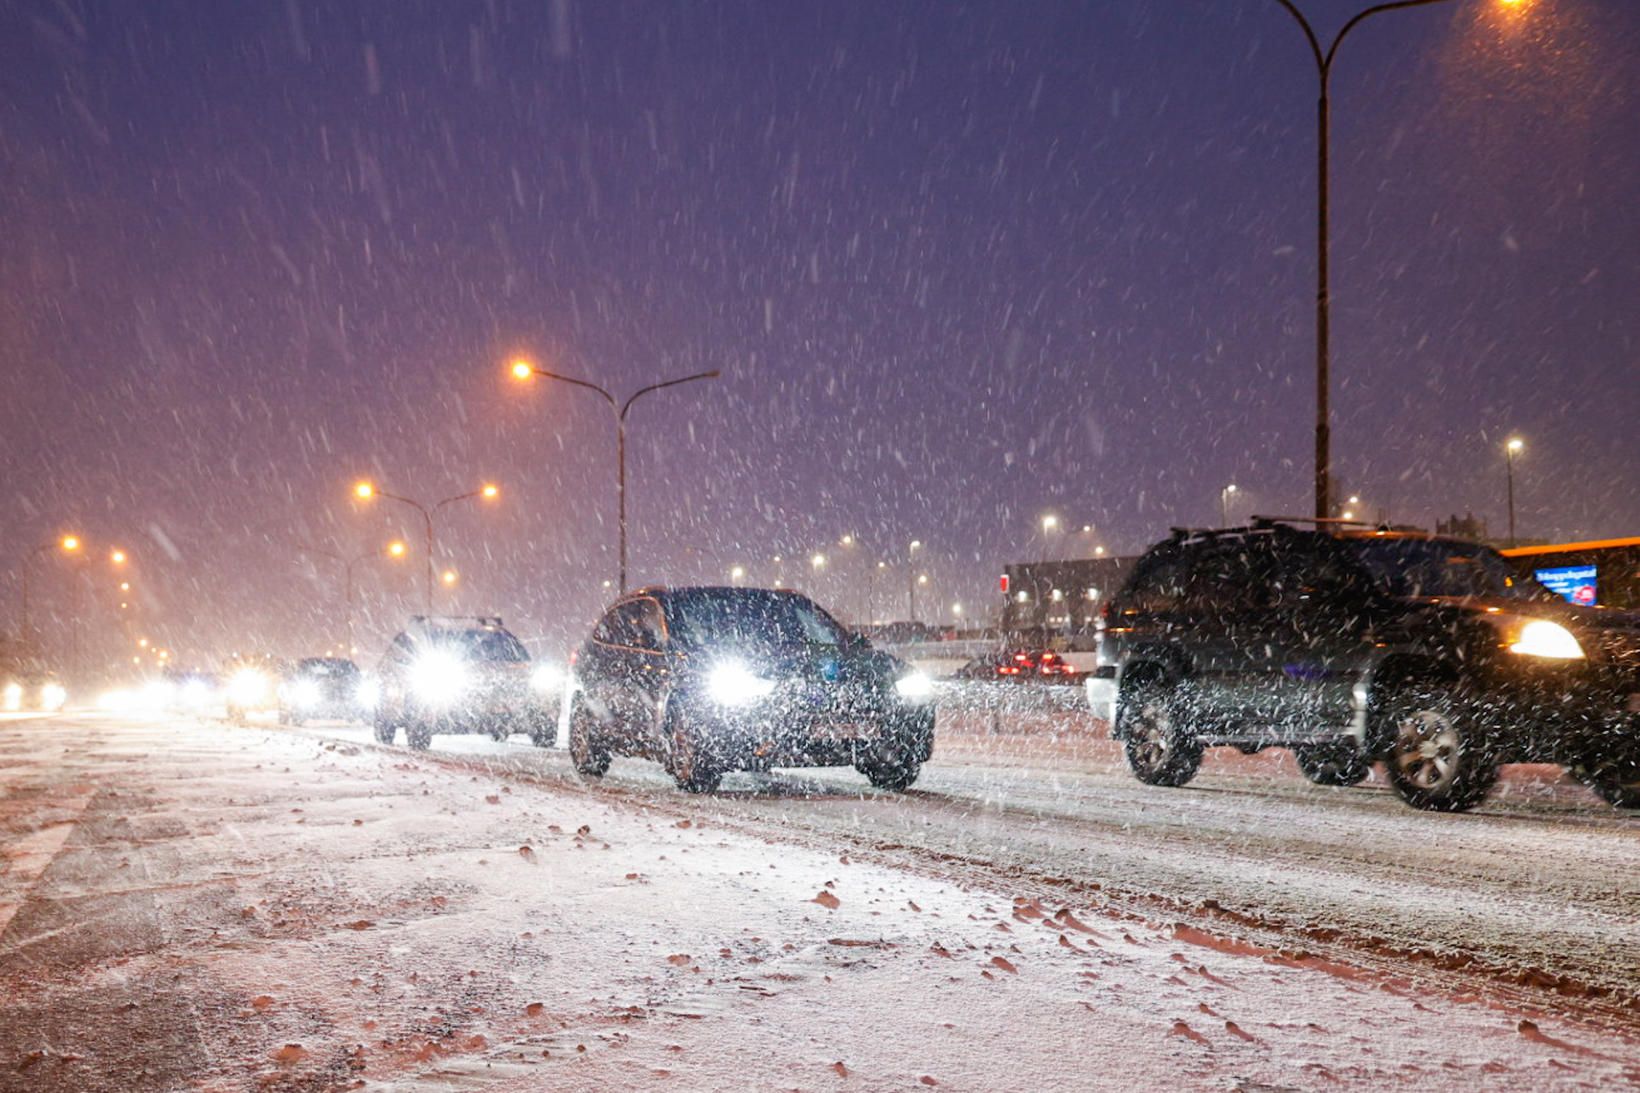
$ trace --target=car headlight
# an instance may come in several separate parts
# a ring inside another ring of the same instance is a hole
[[[269,682],[268,678],[263,672],[253,669],[245,669],[238,672],[231,678],[228,689],[230,701],[235,705],[243,707],[253,705],[263,700],[268,692]]]
[[[356,700],[360,706],[372,709],[376,707],[380,701],[381,691],[379,682],[372,678],[360,682],[355,693]]]
[[[557,690],[561,687],[564,681],[564,673],[558,666],[550,664],[543,664],[536,667],[531,674],[530,681],[532,688],[539,692],[549,692]]]
[[[46,683],[40,689],[40,705],[43,710],[53,712],[60,710],[66,703],[67,694],[66,690],[62,685],[55,683]]]
[[[309,679],[301,679],[291,682],[287,692],[287,700],[293,706],[304,708],[318,705],[322,697],[322,692],[316,681]]]
[[[187,707],[196,709],[202,707],[209,702],[211,695],[209,686],[200,679],[186,681],[181,688],[180,699]]]
[[[744,706],[767,696],[773,691],[775,685],[773,681],[761,678],[743,663],[730,662],[719,665],[712,670],[707,680],[707,691],[711,701],[724,706]]]
[[[1508,647],[1511,653],[1548,659],[1569,660],[1584,659],[1585,653],[1573,634],[1560,624],[1548,620],[1529,619],[1524,621]]]
[[[8,711],[20,711],[23,695],[23,687],[14,681],[6,685],[3,691],[3,701],[4,709]]]
[[[422,654],[412,666],[410,683],[412,691],[421,702],[433,706],[447,706],[459,699],[468,686],[469,674],[467,666],[459,657],[447,652],[434,651]]]
[[[933,683],[930,677],[921,671],[912,671],[898,678],[895,683],[895,689],[901,698],[909,702],[924,702],[933,697]]]

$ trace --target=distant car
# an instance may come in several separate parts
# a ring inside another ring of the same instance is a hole
[[[223,691],[226,715],[230,721],[244,722],[252,712],[276,712],[279,708],[279,682],[287,672],[284,666],[277,658],[263,654],[252,654],[232,657],[225,666],[223,674]]]
[[[1057,652],[1050,650],[1020,650],[1002,651],[973,659],[957,671],[956,678],[969,681],[1028,682],[1061,683],[1075,685],[1080,681],[1080,674]]]
[[[48,672],[23,671],[4,676],[5,681],[0,687],[0,708],[7,712],[58,712],[67,704],[67,690],[58,678]]]
[[[375,681],[367,679],[351,659],[326,657],[300,659],[279,686],[279,719],[282,724],[302,725],[311,719],[361,721],[372,719],[379,689]]]
[[[1547,762],[1565,766],[1616,806],[1640,808],[1640,616],[1569,605],[1534,583],[1521,582],[1498,552],[1477,543],[1407,531],[1308,530],[1272,520],[1219,531],[1182,531],[1148,551],[1106,611],[1099,667],[1086,686],[1095,711],[1110,720],[1136,777],[1154,785],[1181,786],[1195,775],[1205,747],[1227,745],[1250,753],[1270,746],[1291,747],[1304,775],[1318,784],[1353,785],[1381,759],[1392,787],[1413,807],[1454,812],[1474,807],[1490,792],[1502,763]]]
[[[390,644],[377,673],[378,692],[373,721],[377,741],[391,744],[402,727],[409,747],[426,750],[434,734],[484,733],[501,742],[514,733],[525,733],[540,747],[553,742],[564,672],[555,665],[533,663],[523,644],[494,617],[458,618],[417,616]]]
[[[930,679],[843,627],[810,599],[796,592],[738,587],[646,588],[611,605],[574,657],[568,739],[574,765],[583,776],[602,777],[614,755],[638,756],[661,762],[685,790],[709,793],[729,771],[790,766],[852,765],[879,788],[904,789],[913,783],[933,750],[935,716]]]
[[[219,699],[222,681],[215,674],[195,669],[167,669],[154,692],[155,696],[169,709],[179,712],[197,713],[205,710]]]

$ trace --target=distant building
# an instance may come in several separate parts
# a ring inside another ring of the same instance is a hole
[[[1476,517],[1472,512],[1467,512],[1462,518],[1454,514],[1444,521],[1437,520],[1436,535],[1470,540],[1477,542],[1484,542],[1488,540],[1487,527],[1485,521]]]
[[[1101,557],[1089,559],[1013,563],[1004,567],[1005,603],[1001,617],[1002,628],[1011,633],[1049,632],[1064,634],[1090,634],[1104,602],[1121,588],[1138,557]]]

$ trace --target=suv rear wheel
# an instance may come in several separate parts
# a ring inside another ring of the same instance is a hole
[[[1301,746],[1293,749],[1298,766],[1307,779],[1316,785],[1345,787],[1357,785],[1370,774],[1371,762],[1354,742],[1339,743]]]
[[[1180,721],[1177,715],[1180,704],[1176,687],[1157,682],[1138,684],[1123,697],[1118,711],[1117,734],[1123,739],[1128,765],[1139,780],[1149,785],[1175,787],[1187,784],[1197,774],[1203,753],[1203,747]]]
[[[875,788],[896,791],[906,790],[919,777],[921,764],[917,756],[917,744],[910,740],[889,740],[861,754],[856,764],[857,771],[865,776]]]
[[[1479,804],[1496,783],[1500,769],[1486,748],[1485,731],[1477,711],[1452,686],[1428,685],[1412,687],[1391,696],[1383,709],[1389,743],[1385,764],[1390,782],[1405,802],[1418,809],[1452,812],[1465,811]]]
[[[430,746],[432,735],[431,727],[424,723],[410,722],[405,727],[407,745],[413,750],[427,750]]]
[[[723,775],[722,760],[709,749],[701,735],[675,717],[669,717],[668,721],[673,723],[670,769],[679,787],[691,793],[711,793],[717,789]]]

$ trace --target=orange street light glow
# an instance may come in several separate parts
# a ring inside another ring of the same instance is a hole
[[[78,550],[81,545],[81,541],[77,536],[71,535],[66,535],[60,541],[61,549],[67,552],[73,552]]]
[[[370,500],[374,495],[375,491],[373,485],[367,481],[361,481],[354,486],[354,493],[357,498],[363,500]]]
[[[455,584],[459,578],[455,570],[445,570],[441,576],[441,580],[447,587]]]
[[[388,545],[387,552],[392,558],[399,558],[405,556],[407,552],[407,546],[403,541],[395,540]]]
[[[122,549],[116,549],[111,552],[110,557],[111,561],[115,564],[124,564],[127,560],[127,555]]]
[[[482,488],[481,493],[484,498],[491,499],[498,497],[499,493],[499,487],[493,484],[485,484]]]
[[[511,366],[511,373],[514,378],[521,381],[530,380],[533,376],[535,371],[534,366],[527,361],[520,359],[514,361]]]

